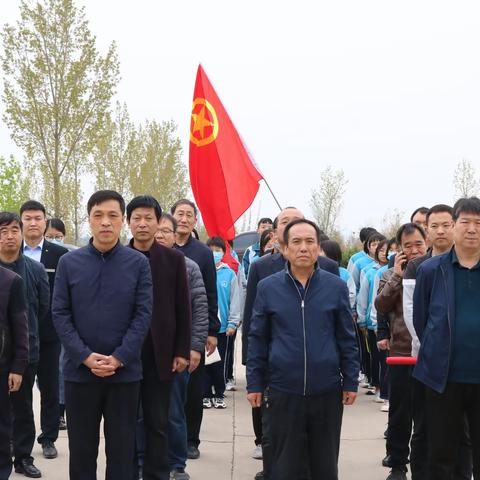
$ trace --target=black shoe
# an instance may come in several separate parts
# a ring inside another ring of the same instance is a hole
[[[187,458],[190,459],[198,459],[200,455],[200,452],[198,448],[192,445],[189,445],[187,448]]]
[[[44,458],[49,459],[53,459],[57,457],[58,453],[53,441],[47,440],[46,440],[41,443]]]
[[[59,420],[59,430],[63,430],[61,431],[67,430],[67,425],[64,417],[62,415]]]
[[[389,475],[386,480],[407,480],[407,474],[406,476],[407,469],[403,467],[401,468],[392,468],[392,469]]]
[[[391,457],[388,453],[382,460],[382,466],[385,467],[390,467],[391,469]]]
[[[15,472],[22,474],[30,478],[41,478],[42,475],[40,471],[34,466],[32,458],[27,458],[21,460],[15,467]]]
[[[259,472],[255,475],[254,480],[264,480],[264,473],[265,472],[261,471]]]

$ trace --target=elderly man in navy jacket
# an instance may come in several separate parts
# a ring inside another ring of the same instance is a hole
[[[269,479],[282,480],[298,478],[305,437],[308,445],[311,480],[338,480],[338,458],[343,405],[351,405],[355,401],[358,381],[359,367],[358,349],[346,285],[340,278],[317,268],[320,232],[315,223],[300,218],[288,224],[284,231],[285,253],[288,263],[284,271],[272,275],[259,283],[250,329],[247,362],[247,381],[248,399],[253,407],[263,406],[264,422],[269,425],[272,461]]]
[[[152,310],[152,282],[149,262],[143,254],[120,244],[119,237],[124,220],[125,202],[117,192],[106,190],[96,192],[90,197],[87,207],[92,238],[87,246],[63,255],[58,264],[52,307],[54,325],[65,350],[64,365],[66,410],[69,423],[70,480],[96,480],[100,421],[103,417],[107,459],[106,480],[131,480],[133,476],[133,461],[136,419],[142,370],[141,357],[142,346],[150,325]]]

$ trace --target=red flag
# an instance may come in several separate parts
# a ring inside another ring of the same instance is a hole
[[[191,187],[209,236],[219,236],[227,240],[233,239],[235,235],[234,224],[253,202],[259,188],[259,181],[263,178],[246,149],[240,137],[205,73],[201,65],[198,66],[191,117],[189,166]]]

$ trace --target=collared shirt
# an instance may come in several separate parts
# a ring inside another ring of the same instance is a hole
[[[470,269],[462,266],[459,262],[455,250],[452,254],[452,261],[454,269],[455,289],[455,321],[453,326],[452,345],[452,355],[450,365],[449,382],[480,384],[480,319],[479,315],[480,309],[480,262]]]
[[[42,239],[40,243],[35,247],[31,247],[25,242],[24,241],[23,253],[30,258],[39,262],[40,262],[43,247],[44,239]]]

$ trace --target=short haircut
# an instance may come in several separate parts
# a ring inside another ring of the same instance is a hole
[[[173,216],[174,215],[177,208],[182,205],[187,205],[191,207],[193,209],[195,217],[199,216],[198,215],[198,211],[197,207],[194,202],[188,199],[183,198],[174,203],[175,204],[171,207],[170,212]]]
[[[112,200],[119,202],[120,209],[123,216],[125,213],[125,202],[122,196],[118,192],[111,190],[99,190],[91,195],[87,203],[87,212],[89,216],[93,207],[107,201]]]
[[[375,241],[381,241],[387,238],[382,234],[376,231],[374,231],[369,235],[364,243],[363,249],[365,253],[368,253],[370,244]]]
[[[45,217],[46,215],[46,210],[43,204],[35,200],[28,200],[21,205],[20,210],[20,216],[26,211],[42,211]]]
[[[398,245],[401,245],[401,242],[403,235],[410,235],[418,231],[421,235],[424,240],[426,240],[426,234],[423,228],[419,225],[410,222],[410,223],[403,224],[398,230],[396,236],[396,240]]]
[[[440,213],[449,213],[453,218],[453,208],[445,204],[437,204],[430,208],[426,216],[426,222],[428,226],[429,219],[431,214]]]
[[[419,207],[413,212],[410,218],[410,222],[413,222],[413,219],[417,213],[424,214],[422,215],[427,215],[429,211],[429,208],[425,207]]]
[[[320,242],[326,241],[331,239],[330,238],[327,234],[326,235],[324,231],[320,229]]]
[[[293,209],[297,209],[297,207],[292,206],[288,206],[281,210],[281,211],[275,218],[273,222],[273,229],[276,230],[278,226],[278,219],[281,214],[286,210]]]
[[[161,207],[159,203],[153,196],[147,195],[141,195],[143,196],[138,196],[132,199],[129,203],[126,208],[127,216],[127,220],[129,221],[134,210],[140,208],[150,208],[154,210],[158,222],[162,215],[162,211]]]
[[[220,248],[224,251],[222,252],[226,252],[226,244],[224,240],[220,237],[212,237],[207,240],[207,246],[210,247],[212,246]]]
[[[273,234],[273,232],[274,232],[272,228],[266,228],[262,233],[260,237],[259,243],[260,249],[260,256],[262,256],[265,252],[265,247],[268,242]]]
[[[20,217],[17,213],[9,212],[0,212],[0,227],[9,225],[12,223],[18,223],[20,227],[20,229],[23,229],[23,225]]]
[[[177,228],[177,222],[176,220],[171,214],[167,213],[162,213],[160,220],[161,222],[163,219],[167,220],[172,223],[172,225],[174,233],[176,232]]]
[[[320,243],[321,248],[327,257],[331,259],[336,262],[340,265],[342,258],[342,252],[339,243],[333,240],[325,240]]]
[[[261,224],[268,224],[273,225],[273,221],[268,217],[264,217],[260,219],[257,224],[257,228],[259,228]]]
[[[473,196],[467,198],[467,197],[459,199],[455,204],[453,208],[453,214],[452,216],[454,221],[456,221],[462,213],[468,213],[478,215],[480,215],[480,200],[477,196]]]
[[[311,226],[314,228],[316,235],[317,242],[320,246],[320,241],[321,235],[320,230],[316,223],[310,220],[306,219],[296,219],[287,224],[287,225],[284,232],[284,241],[285,245],[288,245],[289,233],[291,228],[296,225],[301,224],[306,224]]]
[[[371,234],[376,231],[376,229],[372,227],[364,227],[360,230],[359,235],[359,237],[361,242],[364,243]]]
[[[61,219],[57,218],[52,218],[47,220],[47,222],[46,229],[51,228],[55,229],[59,231],[64,235],[66,235],[66,228],[64,223]]]
[[[377,246],[375,252],[374,257],[377,262],[380,262],[379,258],[380,250],[385,246],[387,246],[387,250],[386,253],[388,256],[389,247],[388,249],[389,242],[386,238],[382,240],[381,240]]]

